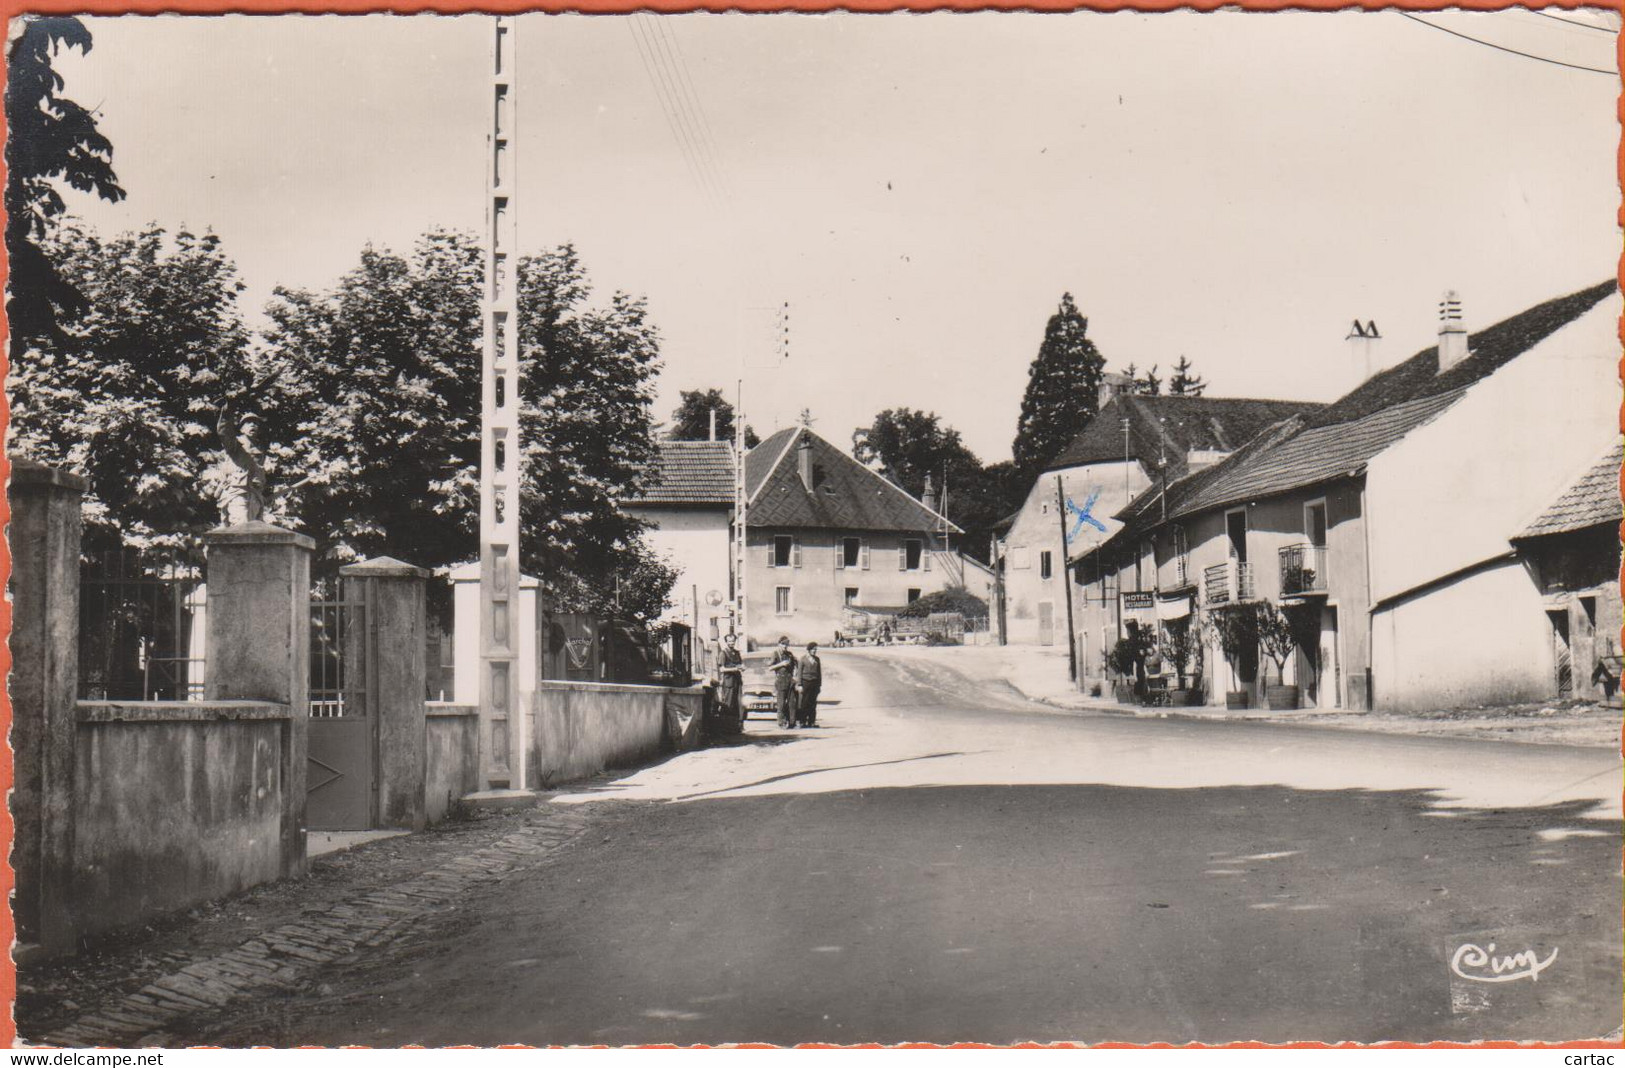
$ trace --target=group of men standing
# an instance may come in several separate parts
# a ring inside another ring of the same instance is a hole
[[[808,642],[804,658],[798,660],[791,651],[788,637],[781,637],[768,667],[773,673],[778,725],[784,729],[816,726],[817,703],[822,681],[822,667],[816,642]],[[722,707],[737,715],[743,724],[742,696],[743,658],[737,647],[735,636],[731,633],[726,636],[718,663],[718,700]]]
[[[804,656],[799,662],[791,651],[788,637],[782,635],[768,668],[773,671],[778,725],[782,729],[816,726],[817,699],[821,688],[821,662],[818,656],[816,642],[808,642]]]

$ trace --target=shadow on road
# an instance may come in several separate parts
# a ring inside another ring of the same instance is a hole
[[[898,788],[706,800],[692,805],[604,802],[583,844],[522,870],[392,946],[327,968],[319,985],[195,1017],[183,1035],[191,1043],[499,1044],[982,1041],[1388,1041],[1597,1038],[1621,1025],[1620,822],[1587,819],[1588,803],[1493,809],[1440,809],[1432,791],[1298,790],[1274,785],[1192,789],[1026,785]],[[1500,958],[1548,962],[1535,978],[1486,983]]]

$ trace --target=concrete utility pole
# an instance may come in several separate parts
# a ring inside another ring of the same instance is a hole
[[[745,421],[743,409],[743,385],[741,377],[736,386],[736,404],[734,414],[735,502],[734,589],[734,613],[736,632],[744,644],[740,652],[748,651],[746,603],[747,525],[748,492],[745,469]]]
[[[518,632],[521,473],[523,458],[519,419],[516,228],[516,131],[515,30],[513,17],[499,15],[494,21],[488,68],[489,118],[486,195],[485,287],[482,314],[483,333],[480,488],[480,778],[485,788],[524,788],[524,710],[518,707]]]
[[[1066,504],[1062,475],[1058,473],[1055,477],[1057,496],[1057,510],[1059,517],[1061,536],[1061,579],[1065,595],[1070,678],[1076,683],[1078,677],[1078,660],[1074,625],[1073,604],[1071,590],[1070,568],[1068,563]]]

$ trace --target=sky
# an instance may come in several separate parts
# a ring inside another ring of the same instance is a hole
[[[1614,275],[1619,254],[1617,78],[1519,56],[1444,31],[1582,67],[1613,70],[1614,42],[1599,13],[1262,14],[530,15],[518,19],[518,232],[522,252],[573,242],[600,292],[644,294],[664,342],[656,417],[668,418],[682,389],[743,386],[747,419],[764,435],[810,409],[816,430],[842,446],[882,408],[935,410],[987,463],[1008,458],[1029,366],[1063,291],[1073,294],[1110,366],[1169,367],[1183,354],[1210,383],[1209,395],[1331,400],[1356,384],[1345,337],[1354,318],[1378,322],[1383,365],[1432,345],[1440,294],[1457,289],[1471,330]],[[117,206],[72,194],[70,208],[105,233],[157,224],[217,232],[246,282],[245,309],[254,322],[276,285],[326,289],[355,264],[366,243],[404,251],[430,227],[482,228],[487,17],[127,16],[86,19],[95,48],[57,61],[69,96],[97,110],[128,199]],[[789,358],[778,359],[778,311],[788,302]]]

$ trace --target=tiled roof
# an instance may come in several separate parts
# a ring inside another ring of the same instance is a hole
[[[1454,404],[1468,388],[1589,311],[1616,290],[1612,281],[1535,306],[1469,337],[1470,357],[1442,375],[1437,373],[1437,347],[1430,348],[1377,375],[1329,406],[1310,408],[1217,463],[1169,484],[1165,510],[1157,486],[1148,490],[1119,515],[1126,525],[1106,543],[1121,546],[1166,520],[1248,501],[1363,472],[1371,459]]]
[[[921,532],[940,530],[947,521],[900,488],[874,472],[809,429],[798,427],[775,432],[746,455],[746,473],[750,496],[748,522],[753,527],[810,528]],[[813,489],[810,493],[800,479],[797,452],[803,434],[812,446]],[[949,524],[949,529],[959,533],[959,527]]]
[[[1513,539],[1518,540],[1579,530],[1603,524],[1618,524],[1625,515],[1620,496],[1620,470],[1625,457],[1625,445],[1616,444],[1597,464],[1558,497],[1537,519]]]
[[[731,443],[724,441],[666,441],[659,442],[659,450],[647,474],[643,491],[629,503],[640,505],[732,505],[734,500],[734,475]]]
[[[1425,349],[1399,364],[1373,375],[1370,379],[1308,420],[1310,426],[1345,423],[1402,402],[1459,390],[1483,378],[1568,324],[1616,291],[1617,283],[1613,279],[1584,290],[1537,305],[1469,336],[1469,357],[1443,374],[1439,374],[1437,346]]]
[[[1113,397],[1085,429],[1046,468],[1052,470],[1125,458],[1123,419],[1129,419],[1128,456],[1154,467],[1165,454],[1175,469],[1182,469],[1187,450],[1231,452],[1279,421],[1320,409],[1323,405],[1312,402],[1203,397],[1120,395]]]
[[[1461,390],[1398,404],[1345,424],[1307,427],[1245,457],[1243,462],[1217,464],[1208,483],[1169,513],[1171,517],[1266,496],[1364,471],[1367,462],[1417,427],[1429,421],[1461,398]]]

